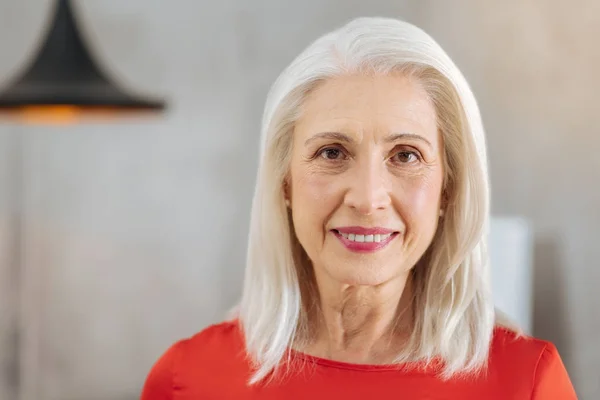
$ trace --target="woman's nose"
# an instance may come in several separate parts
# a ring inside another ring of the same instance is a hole
[[[386,173],[385,166],[377,162],[370,162],[360,165],[356,165],[352,173],[347,176],[348,182],[348,188],[345,197],[345,204],[360,213],[368,216],[378,210],[384,209],[390,205],[391,200],[386,182]]]

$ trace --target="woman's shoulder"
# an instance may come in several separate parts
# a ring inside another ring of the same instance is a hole
[[[218,376],[221,371],[231,373],[237,369],[242,374],[245,364],[245,353],[242,333],[236,321],[227,321],[211,325],[190,337],[177,341],[169,347],[152,367],[146,379],[142,393],[141,399],[169,398],[174,391],[188,391],[188,383],[197,381],[208,376]]]
[[[536,363],[542,356],[555,354],[558,355],[556,348],[552,342],[534,337],[507,327],[497,326],[494,330],[490,351],[492,356],[518,359],[522,361],[530,360],[532,362]]]
[[[229,320],[214,324],[209,326],[192,336],[176,343],[175,346],[180,345],[184,350],[185,356],[196,359],[205,357],[211,354],[222,354],[233,348],[240,348],[243,344],[243,338],[241,330],[236,320]]]
[[[503,376],[503,380],[515,382],[524,377],[530,377],[530,382],[532,386],[535,399],[553,398],[570,399],[576,398],[571,381],[556,347],[552,342],[526,335],[504,327],[495,327],[490,349],[490,368],[495,377]],[[559,394],[559,397],[551,397]]]
[[[221,359],[225,355],[235,350],[243,348],[242,334],[236,321],[224,321],[207,327],[190,337],[179,340],[170,347],[163,356],[171,360],[171,363],[185,364],[187,362],[193,360],[196,365],[203,361],[208,362],[217,361],[216,358]]]
[[[559,357],[558,352],[555,346],[552,342],[534,337],[517,331],[510,328],[498,326],[494,330],[493,336],[490,349],[490,362],[507,366],[517,364],[521,365],[525,368],[532,369],[536,368],[541,361],[554,358]]]

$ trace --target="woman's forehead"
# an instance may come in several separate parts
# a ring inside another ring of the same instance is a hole
[[[350,135],[361,135],[365,134],[383,136],[405,132],[417,133],[424,136],[430,141],[434,141],[437,136],[436,112],[430,97],[417,80],[400,75],[371,76],[354,75],[332,78],[322,83],[309,94],[303,106],[301,115],[297,123],[297,132],[303,136],[309,136],[328,131],[340,132]]]

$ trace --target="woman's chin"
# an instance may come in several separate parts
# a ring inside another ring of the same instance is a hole
[[[335,280],[344,285],[357,286],[377,286],[394,279],[395,276],[398,276],[398,271],[390,271],[379,267],[377,270],[365,271],[348,271],[350,270],[342,271],[329,271],[329,275],[335,279]]]

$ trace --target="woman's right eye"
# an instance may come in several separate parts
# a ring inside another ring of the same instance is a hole
[[[342,159],[344,155],[342,151],[338,148],[334,148],[330,147],[329,148],[325,148],[320,151],[320,156],[326,159],[327,160],[338,160]]]

